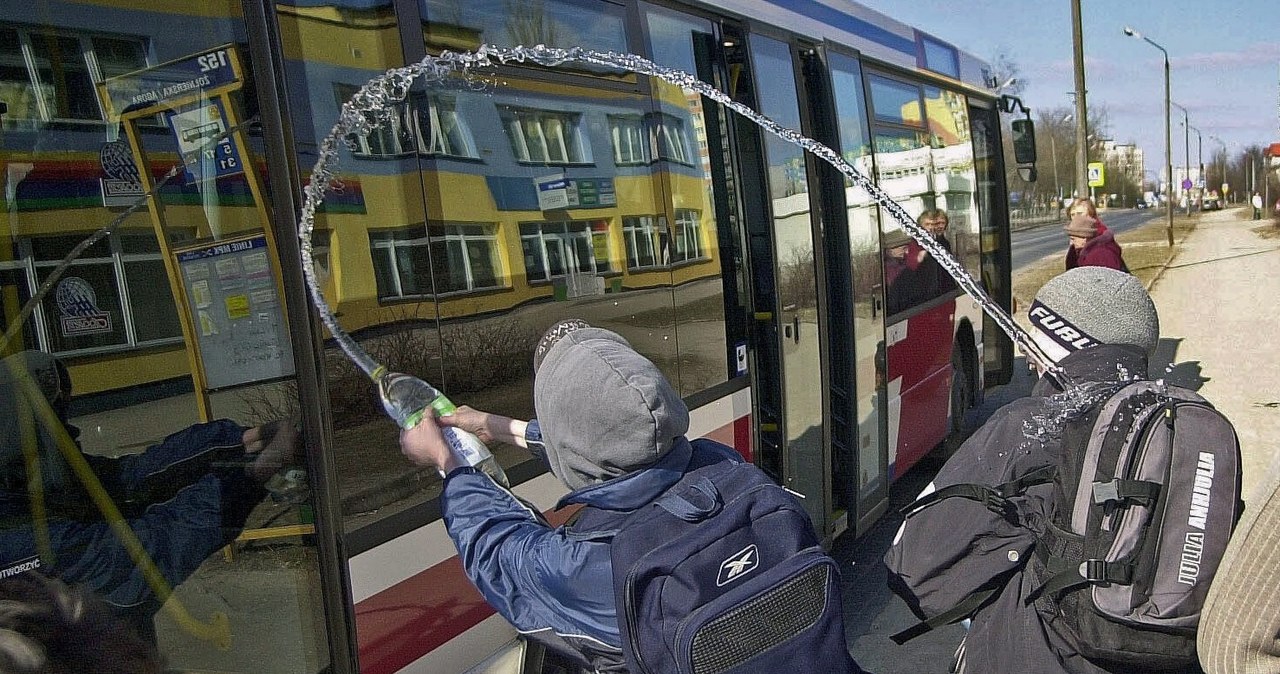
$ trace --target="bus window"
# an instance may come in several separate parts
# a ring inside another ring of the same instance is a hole
[[[295,431],[300,409],[293,346],[299,327],[288,318],[305,298],[286,296],[283,280],[298,264],[282,255],[267,184],[288,184],[293,176],[271,174],[262,124],[258,124],[257,74],[242,5],[234,0],[212,0],[197,7],[154,1],[76,6],[57,0],[7,4],[0,38],[8,112],[3,121],[8,232],[0,246],[0,320],[7,332],[42,282],[53,284],[0,353],[0,461],[7,515],[0,529],[0,561],[8,576],[18,560],[99,595],[117,616],[156,645],[167,667],[175,671],[314,672],[330,669],[329,646],[343,637],[329,634],[324,614],[345,598],[323,593],[307,452],[317,440]],[[92,235],[102,235],[67,266],[61,261]],[[19,368],[36,376],[36,390],[17,385]],[[32,448],[42,458],[36,471],[18,447]],[[14,410],[40,411],[27,426]]]
[[[734,182],[726,179],[726,153],[720,133],[727,123],[723,108],[664,81],[653,79],[655,107],[659,108],[659,155],[669,160],[662,184],[669,192],[670,213],[664,216],[674,225],[673,242],[677,264],[673,269],[675,309],[673,314],[680,354],[679,392],[690,396],[746,374],[737,350],[745,349],[746,325],[742,249]],[[717,74],[710,58],[715,44],[714,29],[710,21],[645,3],[640,6],[646,22],[649,52],[665,64],[711,81]],[[699,270],[695,280],[687,263],[714,258],[719,259],[721,273],[712,275]],[[639,220],[631,228],[642,233],[648,224]],[[627,245],[631,264],[629,235]],[[648,241],[646,235],[636,241]]]
[[[932,186],[934,208],[941,209],[947,213],[948,224],[946,235],[951,244],[953,254],[967,271],[976,278],[980,278],[980,226],[976,195],[976,177],[967,98],[963,95],[937,87],[927,86],[923,90],[931,144]]]

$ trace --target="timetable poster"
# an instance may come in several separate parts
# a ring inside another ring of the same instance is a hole
[[[294,374],[293,355],[265,236],[260,234],[250,238],[212,243],[176,253],[204,369],[207,389],[214,390],[285,377]]]

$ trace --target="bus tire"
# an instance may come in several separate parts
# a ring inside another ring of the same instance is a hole
[[[965,438],[965,413],[975,405],[972,381],[972,371],[968,364],[970,360],[966,358],[962,347],[957,344],[953,351],[951,362],[952,368],[952,377],[950,395],[951,405],[950,426],[949,433],[944,443],[944,456],[949,456],[958,448]]]

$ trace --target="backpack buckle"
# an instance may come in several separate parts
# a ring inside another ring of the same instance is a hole
[[[1107,561],[1099,559],[1087,559],[1080,564],[1079,571],[1080,575],[1083,579],[1092,583],[1107,582]]]
[[[1119,484],[1117,480],[1113,480],[1108,482],[1093,482],[1092,489],[1093,502],[1096,504],[1104,504],[1112,501],[1116,501],[1120,500],[1119,489]]]

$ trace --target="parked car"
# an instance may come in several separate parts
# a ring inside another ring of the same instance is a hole
[[[1222,203],[1218,194],[1215,192],[1205,196],[1203,201],[1202,210],[1222,210]]]
[[[1149,208],[1150,205],[1143,199],[1140,199],[1136,201],[1134,208],[1139,209],[1144,209]]]

